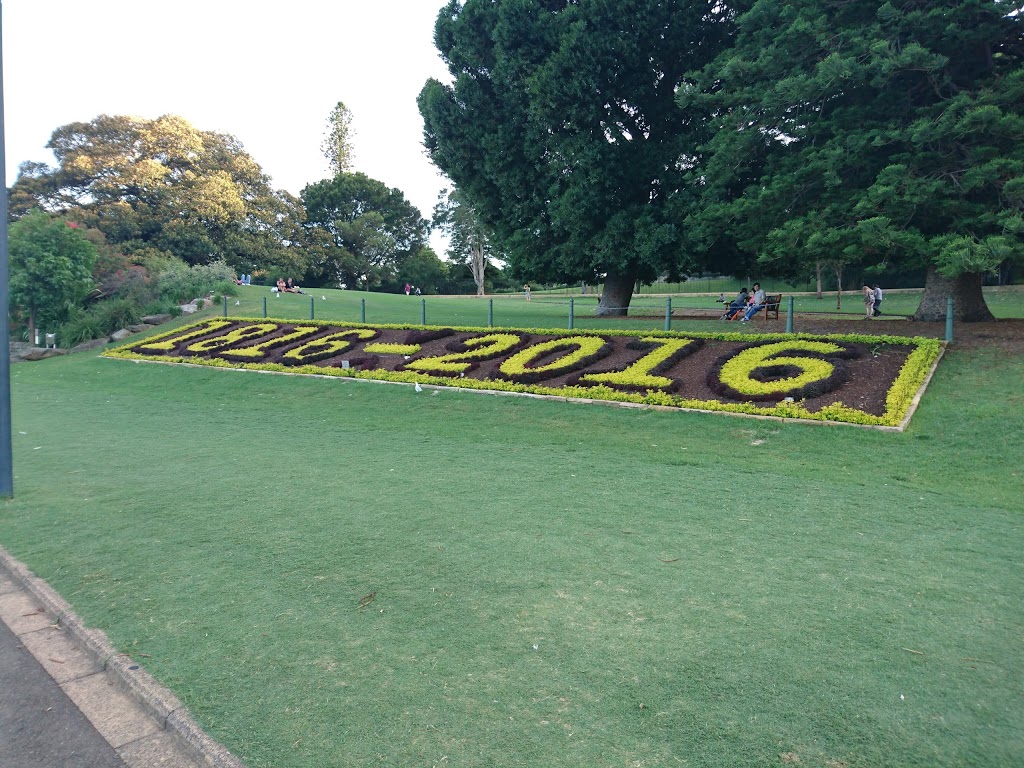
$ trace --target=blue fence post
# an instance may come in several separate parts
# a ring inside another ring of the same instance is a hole
[[[226,294],[223,297],[223,316],[227,318],[228,306],[228,298]]]
[[[794,301],[794,297],[789,295],[787,305],[787,310],[786,333],[790,334],[794,332],[793,325]]]
[[[265,295],[263,298],[263,317],[266,318],[267,316],[267,298]]]
[[[361,298],[361,303],[360,322],[365,324],[366,320],[366,311],[365,298]]]
[[[574,329],[574,299],[570,298],[569,304],[569,308],[568,329]]]
[[[315,301],[313,296],[310,296],[310,318],[311,320],[315,319]]]
[[[954,304],[954,300],[952,296],[948,296],[947,299],[946,325],[945,332],[945,340],[948,344],[953,342],[953,324]]]
[[[493,298],[490,298],[488,305],[488,327],[493,327]]]
[[[421,306],[420,325],[426,325],[426,300],[422,298],[421,302]]]
[[[671,297],[666,297],[666,307],[665,316],[664,331],[670,331],[671,326],[671,322],[672,302]]]

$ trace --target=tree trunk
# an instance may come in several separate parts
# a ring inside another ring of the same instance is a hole
[[[823,297],[822,279],[823,263],[819,261],[815,262],[816,284],[816,299],[821,300]]]
[[[954,302],[954,320],[961,322],[985,322],[995,320],[986,304],[982,290],[982,275],[978,273],[965,273],[953,279],[942,277],[935,268],[930,266],[927,273],[925,290],[914,318],[919,321],[938,322],[945,321],[948,297],[952,295]]]
[[[483,245],[479,240],[471,247],[471,253],[470,262],[473,278],[477,288],[477,296],[485,296],[485,269],[486,263]]]
[[[617,274],[609,273],[604,280],[604,290],[596,311],[596,316],[626,316],[628,312],[628,307],[632,297],[635,285],[635,277],[630,274]]]

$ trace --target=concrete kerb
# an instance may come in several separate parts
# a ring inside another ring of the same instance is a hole
[[[110,674],[112,680],[139,703],[159,724],[161,728],[172,733],[199,759],[216,768],[246,768],[244,764],[225,747],[207,735],[176,696],[157,682],[154,678],[126,654],[118,653],[101,630],[88,628],[67,602],[43,580],[37,577],[22,563],[14,558],[0,545],[0,570],[6,571],[10,578],[40,604],[56,626],[60,626],[80,649],[94,659],[100,667]]]

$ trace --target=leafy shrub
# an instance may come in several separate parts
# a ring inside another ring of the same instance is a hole
[[[153,296],[153,288],[144,267],[133,265],[106,275],[100,285],[100,291],[103,296],[109,299],[120,298],[129,299],[138,304],[142,304],[150,300]]]
[[[137,303],[128,299],[116,299],[98,304],[90,311],[96,318],[105,335],[121,329],[138,323],[143,315],[141,309]]]
[[[172,302],[156,300],[143,304],[140,308],[140,315],[143,316],[165,314],[169,314],[177,316],[181,314],[180,307]]]
[[[194,297],[205,295],[216,290],[224,292],[234,285],[234,271],[221,260],[207,265],[197,265],[190,267],[183,263],[174,265],[160,272],[157,277],[157,291],[162,298],[180,303],[191,301]]]
[[[555,375],[579,371],[608,355],[613,348],[602,336],[581,335],[558,338],[536,344],[512,355],[498,366],[498,375],[521,384],[525,384],[543,381]]]
[[[57,332],[57,340],[62,347],[70,348],[84,342],[103,337],[107,335],[99,317],[95,313],[83,312],[61,326]]]

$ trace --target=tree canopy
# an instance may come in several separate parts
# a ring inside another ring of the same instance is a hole
[[[406,200],[403,193],[361,173],[344,173],[308,186],[301,193],[307,216],[304,228],[309,250],[306,282],[315,285],[343,285],[368,288],[399,279],[403,264],[426,244],[430,226],[415,207]]]
[[[11,226],[9,232],[9,285],[12,310],[26,314],[30,334],[34,332],[38,322],[51,323],[59,320],[68,305],[78,305],[94,287],[92,271],[97,258],[97,248],[79,229],[77,223],[70,223],[37,210],[25,216]]]
[[[786,3],[752,2],[729,3],[737,15],[735,44],[689,78],[677,97],[681,108],[708,113],[715,131],[702,153],[703,205],[686,213],[687,229],[704,250],[730,240],[776,274],[795,273],[816,262],[928,266],[928,283],[918,318],[935,320],[945,315],[945,297],[953,292],[961,319],[990,319],[981,294],[980,274],[1024,253],[1024,80],[1021,18],[1013,12],[1017,4],[997,0],[880,2],[865,0],[792,0]]]
[[[425,145],[433,161],[447,174],[489,227],[513,270],[530,279],[604,281],[601,314],[625,314],[636,280],[677,273],[691,262],[683,246],[678,215],[687,198],[686,175],[695,162],[694,148],[705,140],[704,121],[675,105],[675,94],[684,72],[707,65],[727,39],[729,24],[721,3],[594,0],[452,0],[438,14],[434,40],[455,81],[449,85],[430,79],[417,100],[424,123]]]
[[[287,201],[271,189],[268,178],[234,136],[198,130],[181,117],[168,115],[152,120],[134,117],[102,115],[89,122],[70,123],[55,130],[48,144],[58,162],[56,169],[40,163],[24,163],[11,193],[11,213],[18,217],[36,206],[58,214],[74,210],[76,219],[103,232],[109,240],[127,252],[154,249],[196,264],[222,260],[239,267],[280,256],[282,245],[279,234],[283,218],[290,214]]]

